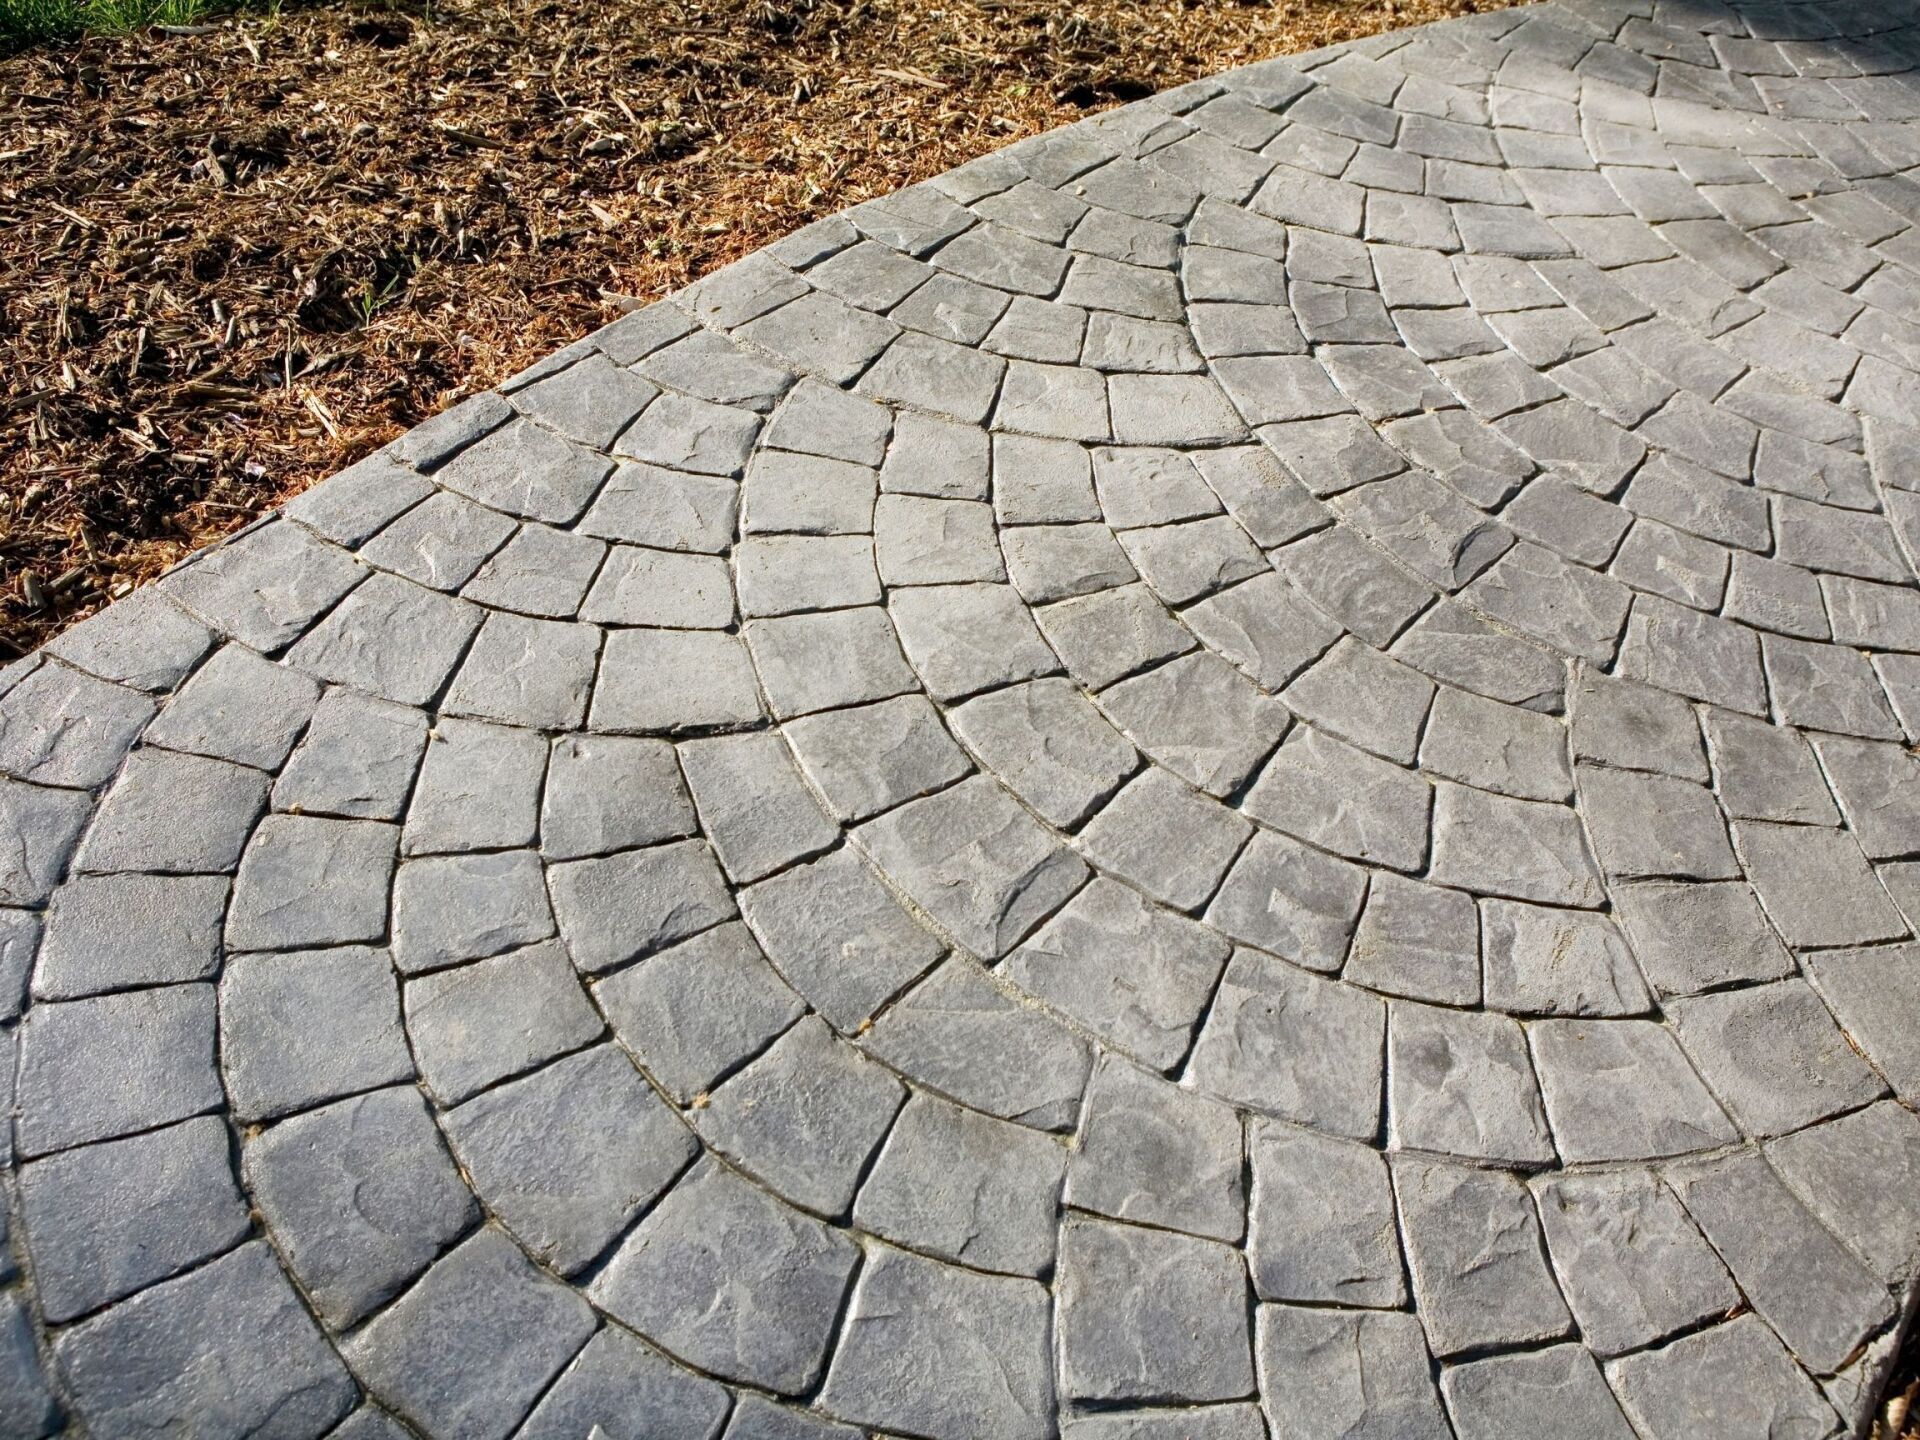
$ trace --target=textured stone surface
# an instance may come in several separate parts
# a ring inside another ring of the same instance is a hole
[[[813,224],[475,395],[0,674],[0,1191],[0,1431],[580,1437],[1363,1437],[1857,1433],[1877,1405],[1920,1274],[1920,760],[1920,490],[1916,19],[1898,4],[1552,0],[1227,71],[1085,120]]]

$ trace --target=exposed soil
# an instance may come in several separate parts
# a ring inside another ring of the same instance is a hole
[[[537,0],[461,0],[417,9],[333,5],[228,19],[206,34],[103,37],[0,60],[0,362],[0,660],[24,649],[467,393],[487,385],[608,318],[821,216],[1081,115],[1234,64],[1505,2],[1501,0],[1188,0],[933,0],[636,0],[566,5]]]

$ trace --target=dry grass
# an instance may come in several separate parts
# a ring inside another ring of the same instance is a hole
[[[28,646],[464,394],[483,387],[617,312],[832,211],[1086,113],[1233,64],[1475,8],[1475,0],[1188,0],[633,0],[563,6],[536,0],[459,0],[424,10],[330,6],[232,18],[208,34],[97,37],[0,61],[0,310],[9,339],[0,356],[0,656]]]

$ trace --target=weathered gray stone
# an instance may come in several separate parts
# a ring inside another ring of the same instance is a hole
[[[620,1330],[603,1327],[552,1385],[517,1434],[523,1440],[568,1440],[597,1431],[608,1440],[713,1440],[729,1410],[730,1397],[724,1387],[682,1369]]]
[[[1556,1158],[1520,1024],[1504,1017],[1397,1001],[1390,1006],[1387,1058],[1389,1135],[1398,1147],[1525,1165],[1549,1163]]]
[[[1449,783],[1436,784],[1431,879],[1471,891],[1559,905],[1595,907],[1602,899],[1602,886],[1571,808],[1512,799]]]
[[[735,548],[733,563],[742,612],[749,616],[785,615],[797,612],[876,604],[881,598],[881,582],[873,564],[873,542],[863,535],[779,535],[748,537]],[[711,576],[714,597],[725,596],[726,568],[716,564]],[[724,617],[719,617],[717,604],[706,623],[719,625],[732,617],[730,603]]]
[[[945,703],[981,690],[1056,672],[1059,666],[1011,585],[970,584],[954,586],[918,587],[893,593],[888,608],[901,643],[932,697]]]
[[[671,944],[736,915],[735,904],[707,845],[696,840],[554,864],[548,867],[548,885],[560,934],[577,967],[596,974]]]
[[[35,1288],[43,1314],[52,1322],[70,1321],[211,1257],[240,1242],[248,1232],[247,1207],[235,1183],[229,1159],[227,1129],[218,1117],[202,1117],[166,1129],[66,1151],[20,1169],[21,1208],[32,1246]]]
[[[1062,1227],[1058,1316],[1062,1385],[1069,1397],[1095,1401],[1215,1401],[1245,1396],[1254,1390],[1246,1270],[1234,1250],[1212,1241],[1073,1216]]]
[[[672,947],[643,964],[619,971],[596,983],[595,994],[620,1039],[650,1075],[675,1101],[686,1105],[793,1023],[803,1011],[802,1002],[771,968],[744,926],[730,922]]]
[[[401,850],[407,854],[519,847],[533,844],[540,805],[540,781],[548,758],[539,734],[467,720],[442,720],[428,735],[428,744],[401,838]]]
[[[1370,1147],[1260,1120],[1249,1126],[1249,1167],[1253,1185],[1247,1258],[1255,1290],[1261,1299],[1372,1307],[1404,1306],[1406,1289],[1387,1166],[1380,1153]]]
[[[995,535],[992,507],[984,503],[889,494],[880,498],[873,515],[875,557],[881,580],[889,586],[1003,581],[1007,576]]]
[[[1325,1310],[1285,1305],[1262,1305],[1257,1316],[1256,1347],[1266,1408],[1286,1433],[1307,1440],[1369,1440],[1403,1436],[1403,1440],[1441,1440],[1451,1434],[1441,1410],[1424,1337],[1413,1316],[1382,1312]]]
[[[424,1081],[442,1103],[454,1104],[500,1079],[521,1072],[597,1037],[603,1025],[580,987],[568,956],[558,944],[542,944],[410,980],[403,995],[407,1028]]]
[[[348,948],[237,957],[228,963],[220,985],[221,1062],[235,1113],[246,1119],[259,1119],[298,1110],[360,1090],[410,1081],[415,1073],[401,1026],[398,992],[388,954],[380,949]]]
[[[876,607],[750,621],[744,632],[773,713],[784,719],[811,712],[889,698],[914,689],[914,673],[901,655],[900,644],[885,611]],[[758,715],[758,702],[753,700],[751,714]]]
[[[244,532],[166,576],[161,589],[195,615],[258,652],[273,653],[289,645],[369,572],[344,552],[322,542],[295,524],[270,524]],[[107,657],[83,639],[55,650],[81,668],[108,679],[124,679],[144,689],[167,689],[206,650],[211,637],[187,631],[149,606],[143,623],[159,631],[165,659],[157,666],[151,656],[136,667],[99,663]]]
[[[1178,1407],[1092,1413],[1063,1417],[1061,1434],[1068,1440],[1260,1440],[1267,1432],[1258,1406],[1251,1403],[1231,1403],[1200,1408]]]
[[[701,1159],[635,1229],[587,1289],[594,1301],[666,1350],[707,1371],[791,1395],[807,1390],[823,1370],[843,1299],[861,1252],[852,1241],[826,1225],[781,1203],[710,1160]]]
[[[404,973],[414,974],[496,954],[552,936],[553,923],[538,855],[530,850],[427,857],[401,865],[394,881],[392,946],[395,963]]]
[[[210,1264],[159,1285],[63,1333],[55,1349],[82,1414],[95,1434],[121,1436],[186,1428],[208,1436],[240,1436],[269,1430],[286,1435],[322,1435],[356,1403],[356,1388],[346,1368],[321,1335],[264,1243],[251,1243]]]
[[[86,795],[0,778],[0,837],[6,838],[5,861],[0,863],[0,901],[9,904],[39,904],[52,894],[63,876],[92,806]]]
[[[1242,1105],[1338,1134],[1372,1140],[1380,1128],[1385,1005],[1338,982],[1306,974],[1256,952],[1240,950],[1230,962],[1189,1066],[1189,1078],[1202,1088]]]
[[[1134,585],[1047,605],[1034,611],[1036,620],[1073,675],[1085,687],[1095,690],[1153,663],[1194,648],[1193,634],[1172,618],[1157,598],[1143,585]]]
[[[268,778],[259,772],[220,761],[144,747],[132,754],[102,801],[77,858],[78,869],[97,872],[231,873],[266,802]],[[76,803],[84,815],[84,797],[46,791],[8,783],[0,794],[14,796],[22,842],[10,844],[26,877],[64,861],[66,851],[57,844]],[[23,891],[8,896],[16,902],[46,898]],[[193,824],[180,823],[190,813]]]
[[[392,449],[382,449],[339,472],[325,482],[292,499],[282,513],[339,545],[356,546],[380,530],[386,523],[433,493],[434,487],[413,470]]]
[[[1796,731],[1716,709],[1706,715],[1706,727],[1712,749],[1715,785],[1722,808],[1735,817],[1792,823],[1835,824],[1840,817],[1811,748]]]
[[[1296,726],[1243,799],[1243,809],[1255,819],[1311,843],[1369,865],[1410,872],[1421,870],[1426,859],[1432,787],[1417,775],[1328,737],[1312,726]]]
[[[878,478],[873,468],[836,459],[768,450],[759,453],[749,467],[741,492],[743,529],[748,533],[853,534],[872,530]]]
[[[34,996],[43,999],[70,999],[136,985],[174,983],[212,978],[219,967],[220,926],[230,884],[223,876],[78,876],[56,891],[34,975]]]
[[[1239,667],[1264,688],[1278,690],[1326,652],[1340,636],[1340,630],[1278,575],[1265,575],[1218,593],[1183,611],[1182,620],[1215,652]]]
[[[1676,1000],[1668,1006],[1684,1050],[1745,1132],[1755,1137],[1787,1133],[1883,1095],[1885,1088],[1843,1036],[1824,1005],[1803,981],[1789,979],[1773,984]]]
[[[1838,1433],[1839,1423],[1827,1401],[1762,1320],[1750,1314],[1678,1340],[1666,1347],[1617,1360],[1608,1366],[1609,1376],[1622,1407],[1642,1433],[1658,1440],[1713,1432],[1825,1437]]]
[[[391,575],[377,574],[358,587],[288,652],[288,663],[319,678],[345,684],[406,705],[424,705],[441,691],[485,614],[476,606]]]
[[[1438,690],[1420,746],[1419,763],[1423,770],[1466,784],[1522,799],[1563,802],[1572,796],[1572,777],[1567,758],[1567,733],[1554,719],[1447,686]]]
[[[447,491],[440,491],[396,519],[359,550],[362,560],[434,590],[450,592],[460,589],[481,564],[511,536],[516,528],[513,519]]]
[[[1631,603],[1631,592],[1619,582],[1574,565],[1543,546],[1523,542],[1514,546],[1462,591],[1464,601],[1490,618],[1563,653],[1606,664],[1614,655]]]
[[[748,653],[737,636],[718,632],[632,629],[610,631],[602,651],[600,675],[589,716],[592,729],[619,732],[664,733],[688,730],[735,728],[758,720],[763,713]]]
[[[1479,920],[1473,900],[1465,894],[1386,873],[1375,873],[1370,880],[1366,906],[1355,933],[1344,974],[1349,981],[1393,994],[1454,1004],[1474,1004],[1481,995],[1481,948]]]
[[[680,472],[635,462],[620,464],[578,526],[580,533],[664,550],[719,554],[731,544],[740,505],[741,489],[728,480]],[[529,526],[479,573],[482,577],[511,558],[516,545],[534,536],[553,536],[563,533]],[[578,576],[572,603],[577,606],[594,574],[604,547],[594,547],[595,563]],[[472,585],[466,593],[481,599]]]
[[[1639,1349],[1735,1306],[1740,1298],[1723,1266],[1667,1188],[1647,1172],[1628,1171],[1612,1174],[1558,1176],[1535,1181],[1535,1194],[1555,1272],[1589,1348],[1604,1357]]]
[[[230,950],[277,950],[379,941],[387,930],[388,897],[395,865],[396,826],[313,817],[271,815],[260,822],[239,864],[227,917],[225,941]]]
[[[897,1002],[865,1033],[864,1047],[899,1072],[978,1110],[1040,1129],[1071,1129],[1077,1119],[1092,1060],[1088,1045],[1055,1018],[1006,996],[972,962],[955,955]]]
[[[1847,1242],[1883,1279],[1896,1284],[1912,1274],[1916,1259],[1916,1234],[1910,1212],[1912,1193],[1903,1180],[1920,1162],[1920,1122],[1898,1104],[1883,1102],[1779,1139],[1767,1147],[1767,1153],[1779,1173],[1827,1228]],[[1869,1177],[1886,1175],[1886,1185]]]
[[[855,1202],[853,1218],[860,1227],[894,1241],[979,1269],[1038,1277],[1052,1264],[1056,1241],[1056,1211],[1067,1154],[1057,1140],[917,1092],[907,1102]]]
[[[467,715],[528,727],[558,729],[578,727],[584,720],[601,645],[600,633],[592,627],[495,612],[486,619],[440,704],[448,714]]]
[[[600,1045],[484,1092],[445,1115],[447,1135],[476,1192],[535,1258],[569,1276],[585,1268],[671,1183],[699,1148],[674,1112],[655,1096],[617,1046]]]
[[[1238,789],[1288,729],[1289,719],[1286,708],[1217,656],[1202,652],[1186,655],[1108,688],[1098,697],[1102,709],[1150,755],[1194,785],[1212,795],[1225,796]]]
[[[63,1413],[47,1382],[36,1348],[32,1317],[19,1294],[9,1293],[0,1296],[0,1401],[16,1433],[28,1440],[38,1440],[56,1431]]]
[[[1683,879],[1738,879],[1741,872],[1726,838],[1726,825],[1708,787],[1664,776],[1649,776],[1594,766],[1581,766],[1576,773],[1581,809],[1607,875],[1618,877],[1679,877]]]
[[[1335,646],[1285,689],[1285,701],[1294,712],[1356,745],[1404,765],[1412,764],[1434,695],[1433,683],[1407,666],[1349,637]]]
[[[35,953],[41,938],[42,928],[39,916],[26,910],[0,909],[0,1018],[10,1022],[18,1018],[26,1003],[28,978],[35,964]]]
[[[479,1211],[452,1163],[417,1090],[404,1086],[349,1098],[285,1121],[248,1140],[242,1156],[249,1188],[290,1268],[324,1321],[337,1329],[349,1326],[395,1295],[476,1219]]]
[[[1807,966],[1825,999],[1852,1039],[1903,1096],[1912,1094],[1920,1074],[1920,1051],[1913,1043],[1908,1022],[1913,1014],[1916,995],[1912,977],[1905,970],[1914,953],[1910,945],[1891,948],[1838,951],[1809,958]]]
[[[1441,1383],[1456,1434],[1463,1440],[1487,1440],[1548,1430],[1580,1440],[1629,1440],[1635,1433],[1619,1409],[1590,1353],[1578,1344],[1562,1344],[1529,1353],[1483,1359],[1445,1370]]]
[[[1855,1346],[1889,1320],[1895,1312],[1885,1287],[1842,1247],[1793,1196],[1758,1155],[1742,1154],[1672,1172],[1669,1179],[1757,1312],[1783,1337],[1797,1356],[1817,1374],[1831,1374],[1850,1358]]]
[[[706,834],[729,877],[736,884],[748,883],[800,859],[822,852],[837,841],[839,832],[805,787],[783,742],[770,732],[690,741],[681,746],[680,757]]]
[[[1376,647],[1385,648],[1432,599],[1432,591],[1395,566],[1347,527],[1340,526],[1314,533],[1281,548],[1272,558],[1276,569],[1339,624]]]
[[[1442,1357],[1490,1346],[1511,1346],[1554,1339],[1570,1331],[1571,1317],[1548,1268],[1534,1206],[1524,1186],[1509,1174],[1402,1156],[1394,1163],[1394,1179],[1417,1306],[1433,1352]]]
[[[841,1341],[819,1401],[826,1410],[866,1424],[899,1425],[942,1440],[961,1440],[983,1432],[1033,1440],[1053,1434],[1053,1383],[1049,1352],[1048,1295],[1037,1283],[1024,1279],[985,1276],[901,1251],[875,1247],[855,1287]]]
[[[839,1030],[851,1031],[933,965],[945,949],[940,940],[917,925],[853,849],[843,846],[820,860],[797,866],[741,892],[740,903],[746,920],[782,978]]]
[[[1684,1058],[1671,1032],[1654,1022],[1642,1020],[1554,1020],[1531,1026],[1531,1037],[1545,1104],[1561,1156],[1568,1161],[1645,1159],[1709,1148],[1732,1141],[1737,1132]]]
[[[513,393],[515,408],[591,448],[603,451],[659,392],[657,387],[596,353]]]
[[[38,784],[87,788],[100,785],[110,779],[154,711],[153,700],[135,691],[101,681],[55,662],[42,665],[0,697],[0,772]]]
[[[1232,937],[1274,952],[1311,970],[1337,971],[1344,961],[1361,905],[1368,871],[1276,834],[1261,831],[1246,845],[1206,912],[1208,922]]]
[[[1066,1203],[1093,1213],[1231,1242],[1239,1240],[1245,1226],[1240,1121],[1230,1108],[1177,1087],[1110,1056],[1095,1067],[1077,1146],[1068,1164]]]
[[[592,1312],[579,1296],[533,1267],[500,1232],[489,1227],[478,1232],[433,1266],[420,1282],[346,1342],[345,1353],[370,1390],[416,1426],[430,1432],[454,1432],[502,1440],[514,1431],[546,1386],[587,1340],[595,1327]]]
[[[428,722],[419,711],[336,688],[320,699],[302,740],[273,787],[273,806],[283,811],[375,820],[397,820],[403,814],[427,740]]]
[[[19,1030],[16,1139],[20,1154],[29,1157],[143,1130],[218,1108],[223,1100],[216,1065],[213,987],[197,984],[128,992],[31,1007]]]
[[[1688,994],[1733,981],[1777,980],[1791,972],[1792,962],[1762,915],[1750,889],[1742,884],[1711,885],[1649,884],[1617,887],[1614,896],[1648,979],[1664,994]]]
[[[1188,1051],[1194,1031],[1228,957],[1229,945],[1214,931],[1153,905],[1124,885],[1098,877],[1006,959],[1001,975],[1149,1066],[1170,1071]]]
[[[711,631],[729,626],[735,618],[733,580],[727,564],[720,557],[619,545],[612,547],[581,607],[582,618],[593,622]]]
[[[1086,864],[1060,846],[991,781],[978,776],[938,794],[907,804],[858,828],[857,841],[885,874],[971,952],[989,960],[1003,956],[1078,888],[1086,876]]]
[[[722,1084],[693,1118],[706,1144],[794,1203],[831,1217],[846,1213],[863,1172],[905,1098],[905,1089],[893,1076],[838,1038],[815,1016],[802,1019],[752,1063]]]
[[[1652,771],[1686,780],[1705,782],[1709,773],[1697,723],[1690,707],[1679,695],[1607,676],[1591,667],[1583,667],[1571,696],[1571,743],[1574,758],[1634,770]]]
[[[1872,873],[1854,837],[1841,831],[1737,821],[1733,828],[1736,845],[1763,906],[1787,943],[1796,946],[1840,946],[1897,938],[1907,933],[1907,926]]]
[[[663,741],[615,736],[568,735],[554,741],[542,799],[539,826],[542,853],[551,860],[570,860],[685,837],[697,832],[697,821],[680,776],[674,750]]]
[[[804,773],[826,800],[829,812],[843,821],[858,821],[941,788],[969,773],[969,760],[948,734],[937,711],[923,695],[908,695],[874,704],[818,713],[788,722],[782,729]]]
[[[733,475],[740,472],[762,423],[754,413],[675,393],[665,393],[613,442],[613,455],[700,474]]]

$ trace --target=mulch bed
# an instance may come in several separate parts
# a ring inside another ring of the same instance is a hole
[[[602,322],[818,217],[1088,113],[1233,64],[1475,9],[1475,0],[1299,0],[1278,4],[1118,0],[1080,6],[1063,0],[643,0],[565,6],[537,0],[460,0],[413,10],[333,4],[230,19],[201,33],[104,37],[0,60],[0,405],[0,662],[425,418]]]

